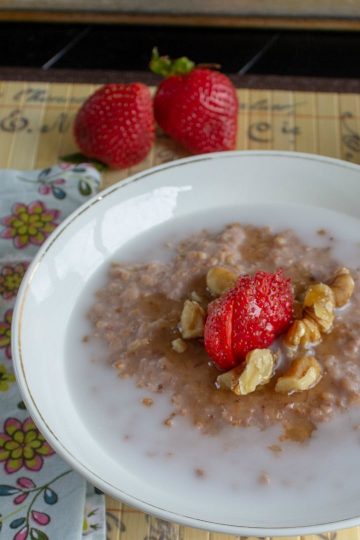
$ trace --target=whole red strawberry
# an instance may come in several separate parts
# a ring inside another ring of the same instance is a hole
[[[220,72],[200,67],[194,67],[193,63],[186,58],[181,58],[172,62],[168,57],[159,57],[155,48],[150,66],[154,72],[167,76],[159,85],[154,98],[154,112],[156,121],[163,130],[192,153],[196,154],[217,151],[233,150],[236,146],[238,103],[236,91],[230,79]]]
[[[291,281],[285,277],[284,272],[280,269],[274,273],[258,272],[251,276],[246,274],[240,277],[233,288],[223,295],[209,304],[204,334],[206,350],[218,368],[223,370],[227,370],[239,364],[245,357],[248,352],[254,349],[269,347],[276,337],[287,329],[292,319],[294,302]]]
[[[134,165],[142,161],[148,153],[154,141],[154,122],[152,100],[149,89],[141,83],[123,84],[106,84],[88,98],[79,111],[75,119],[74,130],[75,139],[82,152],[89,158],[95,158],[113,167],[122,168]]]

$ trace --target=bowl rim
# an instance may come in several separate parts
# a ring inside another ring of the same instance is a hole
[[[177,513],[151,504],[125,492],[118,487],[103,479],[81,462],[81,460],[68,450],[49,425],[37,405],[26,377],[22,353],[21,334],[24,307],[28,291],[34,276],[41,262],[57,239],[76,219],[90,208],[113,193],[147,177],[155,175],[161,171],[189,165],[193,163],[217,159],[228,159],[246,157],[260,157],[291,158],[310,161],[321,162],[342,168],[350,169],[360,174],[360,165],[350,163],[340,159],[314,154],[290,151],[266,150],[248,150],[242,151],[218,152],[183,158],[169,162],[144,170],[114,184],[103,190],[80,206],[58,225],[40,248],[30,264],[26,272],[19,289],[14,307],[11,334],[11,341],[14,369],[19,389],[28,410],[35,423],[46,439],[60,457],[91,483],[112,497],[119,499],[143,512],[152,514],[162,519],[173,521],[182,525],[228,534],[233,534],[267,536],[281,536],[311,534],[355,526],[360,524],[360,510],[358,516],[346,518],[332,522],[303,525],[296,525],[277,527],[266,527],[242,526],[226,523],[214,522]]]

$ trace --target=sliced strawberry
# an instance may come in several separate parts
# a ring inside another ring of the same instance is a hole
[[[232,332],[233,310],[234,297],[230,294],[217,299],[210,303],[208,307],[208,313],[204,333],[205,347],[210,357],[215,360],[216,358],[216,364],[219,369],[227,369],[237,364],[233,353],[232,346]]]
[[[241,276],[236,283],[235,287],[209,305],[209,316],[205,326],[205,346],[209,355],[219,369],[229,369],[240,363],[251,350],[269,347],[277,336],[287,329],[292,319],[293,313],[293,295],[291,281],[285,277],[284,272],[280,269],[274,273],[258,272],[254,276],[246,275]]]

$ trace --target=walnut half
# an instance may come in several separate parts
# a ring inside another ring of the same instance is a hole
[[[217,381],[220,388],[225,388],[229,389],[237,395],[246,395],[254,391],[258,386],[266,384],[270,379],[273,373],[276,359],[276,355],[269,349],[255,349],[246,355],[244,364],[218,376]]]
[[[321,331],[328,334],[332,328],[335,315],[334,311],[335,305],[335,297],[331,288],[327,285],[323,283],[319,283],[309,286],[306,292],[303,304],[305,309],[305,314],[314,320],[319,326]]]
[[[293,321],[284,338],[284,343],[291,353],[295,353],[298,347],[306,348],[309,346],[314,345],[320,342],[322,333],[329,333],[332,329],[335,316],[335,294],[330,286],[323,283],[316,283],[308,287],[306,291],[303,303],[303,318]]]
[[[317,359],[313,356],[304,356],[294,359],[288,370],[283,376],[279,377],[276,383],[275,390],[276,392],[281,393],[291,394],[295,392],[304,391],[314,387],[320,380],[322,376],[322,369]]]
[[[291,352],[295,352],[299,346],[305,348],[311,345],[315,345],[321,341],[321,335],[318,324],[314,320],[308,316],[305,316],[303,319],[294,321],[287,332],[284,338],[284,344]]]
[[[204,310],[196,301],[190,300],[185,300],[183,308],[181,315],[180,324],[180,331],[183,339],[188,339],[202,337],[204,332],[205,314]]]
[[[353,279],[348,269],[344,267],[339,269],[336,273],[334,277],[330,282],[329,285],[334,294],[335,304],[337,308],[345,306],[349,301],[353,293],[355,284]]]
[[[219,266],[215,266],[207,272],[206,281],[207,287],[212,295],[216,297],[220,296],[235,285],[237,275],[233,272],[224,267]]]

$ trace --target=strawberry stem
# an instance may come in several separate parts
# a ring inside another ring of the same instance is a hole
[[[149,66],[152,72],[159,75],[166,77],[173,75],[183,75],[189,73],[195,67],[195,63],[186,57],[181,57],[173,60],[166,56],[160,56],[157,47],[154,47],[152,51],[152,57]]]

